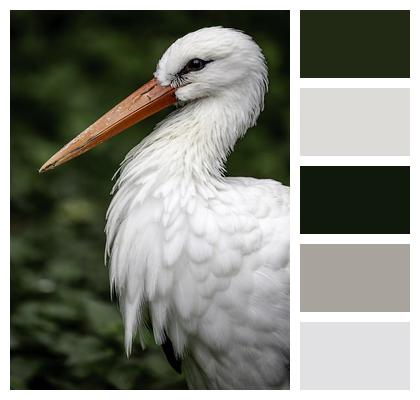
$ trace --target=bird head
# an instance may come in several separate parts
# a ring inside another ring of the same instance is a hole
[[[261,50],[251,37],[237,30],[219,27],[209,27],[190,33],[174,42],[163,55],[159,62],[154,76],[161,85],[174,87],[177,100],[187,102],[211,96],[217,97],[232,93],[236,89],[248,88],[252,84],[260,85],[262,91],[265,92],[267,79],[267,71],[264,57]]]
[[[188,34],[174,42],[165,52],[158,63],[153,79],[146,83],[100,118],[55,154],[41,167],[40,172],[51,169],[87,151],[138,122],[173,104],[183,104],[210,98],[223,98],[232,103],[247,100],[251,105],[251,125],[263,107],[263,101],[267,86],[267,70],[265,60],[261,50],[251,37],[237,30],[219,27],[208,27]]]

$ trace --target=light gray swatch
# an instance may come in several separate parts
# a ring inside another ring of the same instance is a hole
[[[362,322],[330,323],[314,323],[301,323],[301,389],[335,389],[339,390],[356,389],[409,389],[410,383],[410,356],[409,323],[378,322],[366,323]]]
[[[359,156],[408,156],[410,151],[409,129],[410,125],[410,93],[408,88],[347,88],[343,89],[305,88],[301,90],[301,156]]]
[[[301,289],[301,311],[308,312],[410,312],[410,250],[408,244],[303,244],[300,249],[301,267],[300,275]]]

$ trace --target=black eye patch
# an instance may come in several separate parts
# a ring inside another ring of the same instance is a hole
[[[204,68],[208,63],[212,62],[212,60],[210,60],[206,61],[198,58],[194,58],[189,61],[188,62],[182,69],[178,74],[180,76],[188,73],[194,71],[198,71]]]

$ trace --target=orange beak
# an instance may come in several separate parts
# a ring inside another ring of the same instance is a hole
[[[105,114],[56,153],[40,168],[39,172],[44,172],[68,161],[86,152],[101,143],[123,131],[138,122],[176,102],[175,89],[169,86],[163,87],[153,78]]]

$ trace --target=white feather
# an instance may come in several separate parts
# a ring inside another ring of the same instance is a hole
[[[254,124],[263,107],[264,94],[267,88],[267,70],[261,50],[249,36],[231,29],[213,27],[193,32],[178,40],[168,49],[159,62],[155,75],[161,85],[172,85],[182,106],[156,127],[153,133],[127,154],[114,187],[114,196],[107,214],[107,239],[106,254],[109,258],[110,280],[119,297],[125,326],[125,341],[127,353],[131,352],[131,343],[139,327],[144,344],[146,307],[150,311],[155,341],[160,345],[168,334],[177,355],[182,356],[187,381],[190,388],[231,389],[286,387],[288,383],[289,319],[289,242],[288,189],[274,181],[249,178],[227,178],[223,176],[224,164],[236,141]],[[193,57],[211,61],[201,70],[179,77],[178,73]]]

